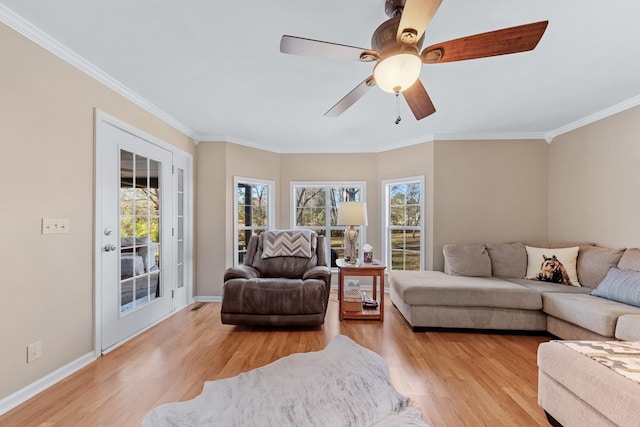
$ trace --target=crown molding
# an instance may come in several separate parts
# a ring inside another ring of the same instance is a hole
[[[251,148],[267,151],[279,154],[283,151],[278,147],[262,143],[258,143],[251,141],[244,140],[244,139],[235,137],[231,135],[211,134],[198,134],[197,137],[197,142],[225,142],[245,146]]]
[[[623,101],[608,108],[587,116],[558,128],[549,132],[548,133],[549,142],[556,137],[608,117],[640,105],[640,94],[627,100]]]
[[[438,134],[435,135],[435,140],[511,140],[547,140],[547,132],[489,132],[487,133],[460,133]]]
[[[35,26],[5,6],[0,3],[0,21],[19,33],[81,71],[114,91],[189,137],[194,141],[197,134],[185,125],[156,106],[111,76]]]
[[[436,140],[435,136],[432,134],[428,134],[423,136],[419,139],[410,140],[386,145],[379,147],[373,152],[380,153],[393,150],[420,144],[425,143],[432,142]]]

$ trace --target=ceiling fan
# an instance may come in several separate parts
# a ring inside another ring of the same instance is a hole
[[[436,110],[419,77],[422,65],[466,60],[529,51],[535,48],[547,28],[548,21],[542,21],[469,36],[429,46],[420,52],[424,39],[424,33],[443,0],[385,0],[385,12],[390,18],[379,26],[374,32],[371,39],[372,48],[368,49],[288,35],[282,35],[280,47],[282,53],[310,56],[318,56],[334,59],[357,60],[364,62],[376,62],[372,74],[363,81],[326,112],[326,116],[338,116],[344,112],[376,85],[386,92],[402,94],[417,120],[433,114]]]

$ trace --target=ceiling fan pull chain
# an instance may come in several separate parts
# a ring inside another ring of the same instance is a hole
[[[396,125],[400,123],[401,119],[401,117],[399,111],[399,94],[398,92],[395,94],[396,98],[396,117],[397,115],[395,122]]]

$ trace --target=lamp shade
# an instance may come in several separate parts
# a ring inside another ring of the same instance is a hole
[[[348,225],[367,226],[368,224],[366,202],[341,202],[338,207],[338,212],[337,225]]]

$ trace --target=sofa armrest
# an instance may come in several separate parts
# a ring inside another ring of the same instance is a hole
[[[224,277],[224,281],[238,278],[245,279],[249,279],[256,278],[260,277],[259,271],[250,266],[243,265],[229,268],[225,271]]]
[[[330,277],[331,273],[330,269],[325,266],[314,266],[305,272],[302,278],[303,280],[312,279],[321,279],[328,283],[328,277]]]

